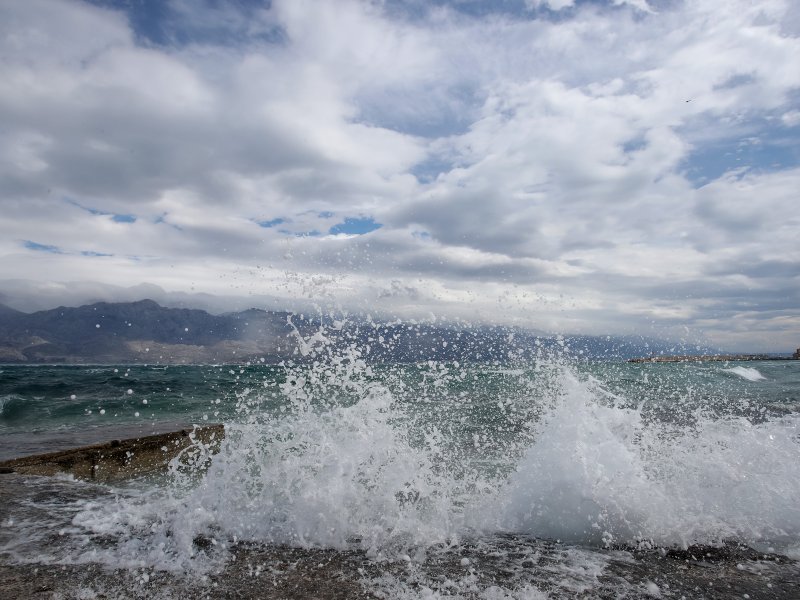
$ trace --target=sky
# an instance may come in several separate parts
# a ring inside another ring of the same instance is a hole
[[[793,0],[375,0],[94,0],[0,1],[0,302],[24,310],[143,298],[212,310],[336,308],[386,317],[451,319],[519,325],[549,332],[601,335],[636,334],[706,342],[730,350],[788,351],[800,345],[800,3]]]

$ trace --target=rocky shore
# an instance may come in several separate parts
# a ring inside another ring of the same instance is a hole
[[[747,598],[754,600],[796,600],[800,595],[800,569],[795,561],[779,555],[763,554],[735,544],[718,547],[694,546],[684,550],[582,549],[535,538],[503,536],[488,550],[465,543],[459,552],[431,550],[423,564],[401,560],[374,560],[359,551],[244,544],[238,543],[229,548],[227,558],[218,569],[197,574],[147,568],[115,568],[100,563],[60,564],[15,563],[0,558],[0,597],[18,600],[154,599],[331,600],[451,597],[449,586],[467,586],[466,592],[457,596],[466,599],[523,597],[580,600],[611,600],[623,597],[631,600],[697,598],[720,600]],[[593,572],[576,571],[574,582],[564,577],[576,553],[590,552],[598,564]],[[499,595],[501,589],[521,591],[520,596]],[[0,500],[20,501],[1,489]]]

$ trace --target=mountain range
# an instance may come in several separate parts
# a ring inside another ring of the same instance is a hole
[[[425,360],[505,361],[511,358],[524,358],[544,349],[568,349],[579,355],[589,357],[627,358],[676,351],[665,342],[638,338],[577,336],[549,336],[523,329],[494,326],[455,326],[410,322],[376,323],[359,319],[337,322],[332,319],[256,309],[219,315],[196,309],[163,307],[151,300],[121,303],[98,303],[77,307],[61,307],[27,314],[0,304],[0,363],[151,364],[190,364],[298,361],[311,361],[325,353],[348,353],[372,362],[414,362]]]

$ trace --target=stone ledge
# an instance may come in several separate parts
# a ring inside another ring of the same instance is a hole
[[[61,451],[0,461],[0,473],[13,473],[48,476],[61,473],[70,474],[77,478],[102,482],[126,479],[165,470],[169,462],[194,443],[199,442],[216,452],[224,436],[224,427],[221,423],[207,426],[183,429],[178,431],[123,440],[118,440]]]

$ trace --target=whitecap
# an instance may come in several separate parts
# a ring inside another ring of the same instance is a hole
[[[756,368],[739,366],[728,369],[724,369],[724,371],[734,374],[746,380],[754,382],[764,380],[766,379]]]

